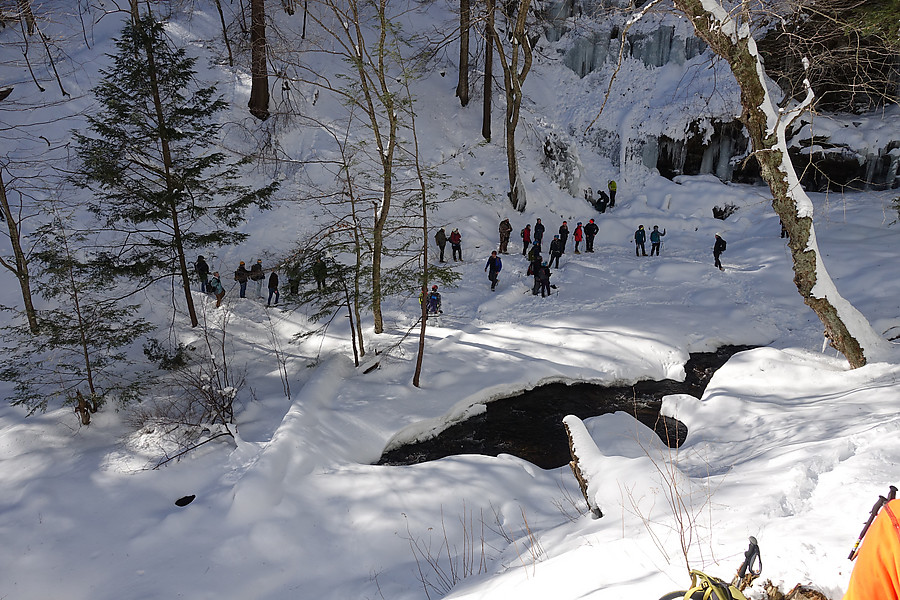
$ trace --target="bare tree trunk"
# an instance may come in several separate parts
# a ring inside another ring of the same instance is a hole
[[[469,0],[460,0],[460,51],[458,81],[456,92],[456,96],[460,99],[461,106],[466,107],[469,102],[469,39],[471,19],[470,3]]]
[[[717,3],[711,9],[709,0],[674,0],[674,5],[686,15],[700,37],[718,54],[728,62],[741,90],[742,119],[749,132],[763,178],[768,184],[773,195],[773,206],[789,235],[789,245],[793,260],[794,282],[805,302],[823,322],[830,344],[846,357],[853,369],[862,366],[869,360],[887,353],[887,342],[873,330],[864,317],[838,293],[824,266],[817,245],[812,217],[813,211],[812,203],[800,186],[796,173],[788,157],[786,138],[786,128],[812,102],[812,91],[808,88],[807,101],[799,109],[785,113],[773,105],[766,87],[764,68],[759,59],[755,41],[750,34],[749,14],[733,15]],[[737,21],[742,16],[744,23]]]
[[[251,91],[248,106],[252,115],[261,120],[269,118],[269,88],[267,72],[266,41],[266,30],[264,0],[251,0],[251,27],[250,31],[251,47]]]
[[[530,0],[519,0],[515,21],[508,21],[513,15],[507,15],[508,27],[512,27],[510,34],[512,42],[509,52],[505,50],[502,39],[495,27],[490,26],[490,36],[497,50],[504,76],[504,84],[506,96],[506,122],[505,122],[508,175],[510,186],[509,198],[513,207],[520,212],[525,211],[526,201],[523,187],[518,176],[518,165],[515,144],[515,135],[520,113],[522,98],[522,87],[532,64],[532,50],[525,30],[526,20],[530,5]],[[521,71],[519,68],[520,51],[522,63]]]
[[[495,7],[494,0],[486,0],[485,49],[484,83],[483,102],[482,136],[489,143],[492,135],[491,126],[493,73],[493,54],[495,15]]]
[[[25,22],[28,35],[33,35],[36,31],[36,20],[32,11],[30,0],[17,0],[17,4],[19,15]]]
[[[32,334],[38,333],[38,324],[36,312],[33,304],[27,258],[21,244],[21,234],[17,217],[12,211],[8,201],[5,184],[1,169],[0,172],[0,210],[2,210],[2,218],[6,221],[10,242],[12,246],[15,264],[10,264],[0,257],[0,264],[15,275],[20,285],[26,317]]]
[[[215,0],[216,7],[220,18],[224,42],[227,50],[228,60],[229,67],[234,65],[232,52],[223,11],[220,0]]]

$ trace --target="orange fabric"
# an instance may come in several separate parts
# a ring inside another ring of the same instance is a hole
[[[855,562],[848,588],[842,600],[900,600],[900,518],[900,499],[892,501],[885,505],[872,524],[865,536]]]

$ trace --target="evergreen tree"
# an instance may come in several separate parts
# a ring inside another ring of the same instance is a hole
[[[3,337],[4,366],[0,373],[0,379],[15,383],[15,391],[11,399],[12,405],[26,405],[31,413],[45,410],[52,400],[61,400],[61,404],[75,404],[84,424],[89,422],[89,414],[95,412],[112,396],[123,404],[134,398],[141,388],[140,378],[130,377],[125,348],[152,327],[134,316],[138,306],[126,304],[111,295],[114,282],[103,261],[77,247],[84,242],[86,236],[67,232],[63,219],[56,215],[50,224],[36,231],[44,250],[34,256],[40,267],[37,290],[52,308],[37,311],[38,333],[34,335],[26,325],[6,328]]]
[[[109,255],[110,267],[137,276],[165,276],[181,281],[192,326],[198,325],[190,290],[189,263],[185,252],[190,249],[239,243],[246,235],[232,230],[243,221],[249,207],[267,208],[276,183],[254,190],[238,183],[240,162],[230,162],[223,153],[214,149],[221,128],[213,117],[226,107],[213,86],[202,87],[195,78],[195,58],[187,57],[184,48],[175,48],[165,35],[163,24],[149,13],[136,22],[124,26],[110,69],[102,71],[103,81],[94,91],[101,108],[88,118],[90,134],[76,134],[81,165],[75,181],[96,193],[89,207],[108,227],[125,236],[123,246]]]

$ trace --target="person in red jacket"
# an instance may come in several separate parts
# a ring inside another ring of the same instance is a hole
[[[523,242],[523,256],[527,254],[528,249],[531,244],[531,225],[527,224],[521,231],[521,235]]]
[[[866,533],[861,547],[856,558],[856,563],[852,572],[849,584],[843,600],[900,600],[900,498],[886,503]]]
[[[575,230],[573,236],[575,246],[574,251],[575,254],[580,254],[579,247],[580,242],[583,240],[583,230],[582,223],[578,222]]]
[[[452,256],[454,261],[458,260],[462,262],[461,243],[461,235],[458,229],[453,229],[449,237],[449,240],[451,244],[452,252]]]

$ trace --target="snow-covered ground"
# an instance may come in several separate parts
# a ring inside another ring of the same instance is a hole
[[[0,405],[0,599],[288,599],[587,599],[655,598],[688,584],[683,542],[691,565],[730,580],[752,534],[760,541],[766,577],[786,587],[811,582],[831,598],[840,598],[853,565],[846,558],[876,497],[900,479],[900,360],[849,370],[844,359],[822,345],[822,326],[793,286],[790,257],[766,188],[723,184],[710,176],[671,181],[637,170],[624,179],[607,159],[582,146],[583,186],[604,187],[608,177],[620,181],[617,207],[603,216],[558,189],[536,165],[541,140],[526,126],[522,138],[529,207],[521,216],[507,206],[502,141],[478,146],[480,108],[461,109],[449,102],[423,107],[419,120],[428,160],[444,163],[445,172],[471,197],[442,205],[433,223],[461,228],[464,238],[459,287],[442,289],[444,316],[428,329],[421,388],[412,387],[416,336],[407,337],[368,375],[353,367],[346,324],[337,319],[325,336],[290,344],[292,335],[309,327],[304,312],[265,308],[263,300],[228,297],[222,310],[197,293],[201,319],[215,329],[227,318],[234,366],[246,371],[249,384],[238,397],[238,444],[219,439],[156,471],[155,435],[134,436],[122,412],[108,408],[82,428],[69,409],[55,409],[26,418],[23,410]],[[592,489],[605,517],[591,520],[570,469],[543,470],[513,456],[460,456],[408,467],[372,466],[386,446],[433,434],[488,402],[550,381],[626,383],[646,378],[681,378],[689,352],[711,350],[723,344],[760,345],[759,349],[736,355],[714,376],[702,398],[667,397],[662,411],[683,421],[691,431],[682,449],[669,451],[649,430],[621,412],[585,421],[597,448]],[[900,334],[900,285],[890,192],[813,196],[819,245],[840,291],[887,337]],[[549,298],[532,297],[517,232],[540,216],[552,234],[566,218],[570,227],[594,217],[601,228],[593,254],[567,252],[551,278],[558,290]],[[530,124],[592,118],[588,106],[572,117],[570,108],[604,88],[542,58],[531,77]],[[212,267],[229,273],[238,260],[279,255],[317,216],[292,204],[251,219],[247,246],[222,250]],[[414,297],[386,301],[387,333],[375,337],[367,321],[368,351],[392,348],[415,323],[419,307]],[[503,216],[511,219],[514,235],[496,293],[483,270]],[[666,229],[661,257],[635,257],[632,235],[638,225]],[[273,334],[286,354],[291,398],[286,397],[274,354]],[[421,83],[423,93],[452,95],[453,82],[435,75]],[[723,273],[713,267],[711,249],[717,231],[728,241]],[[316,131],[300,130],[288,141],[292,150],[316,149]],[[242,119],[246,78],[225,89]],[[726,222],[712,219],[712,207],[731,203],[740,208]],[[216,20],[198,9],[189,23],[214,32]],[[3,304],[15,303],[15,283],[4,273]],[[158,290],[155,321],[166,324],[165,290]],[[180,321],[177,339],[192,344],[198,335]],[[687,501],[679,511],[667,500],[674,489]],[[189,493],[197,498],[184,508],[173,503]],[[337,110],[321,101],[316,111]],[[749,595],[760,598],[760,580]]]

